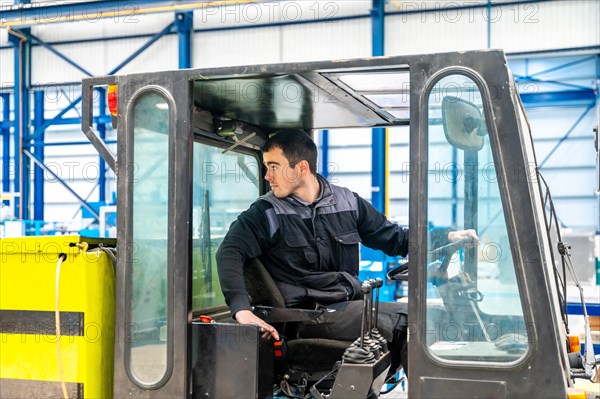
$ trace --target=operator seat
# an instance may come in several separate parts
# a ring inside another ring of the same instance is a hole
[[[318,373],[331,371],[335,363],[341,360],[345,350],[350,346],[352,342],[320,338],[298,338],[295,332],[297,325],[294,321],[273,326],[286,338],[287,352],[287,365],[290,370],[311,373]],[[255,258],[247,263],[244,270],[245,285],[250,297],[251,306],[269,306],[279,308],[285,308],[284,299],[273,279],[259,259]]]

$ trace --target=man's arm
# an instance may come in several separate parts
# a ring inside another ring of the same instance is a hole
[[[368,247],[381,250],[388,255],[393,256],[400,255],[405,257],[408,253],[408,230],[396,224],[392,223],[382,214],[378,211],[367,201],[355,194],[358,201],[359,214],[358,221],[358,230],[364,244]],[[457,231],[450,231],[447,236],[450,242],[454,242],[469,237],[473,239],[472,245],[476,246],[479,239],[475,230],[471,229]]]
[[[253,314],[244,281],[244,266],[248,260],[258,257],[262,254],[262,248],[269,236],[269,229],[263,208],[255,203],[248,210],[244,212],[233,222],[217,252],[216,256],[217,266],[221,288],[233,317],[241,324],[255,324],[265,331],[265,336],[272,336],[276,339],[280,339],[277,330]]]
[[[252,324],[256,325],[260,328],[264,338],[272,337],[276,340],[279,340],[279,334],[275,328],[258,317],[250,310],[239,310],[235,315],[235,319],[241,324]]]
[[[354,194],[357,199],[358,205],[358,221],[357,223],[358,231],[364,244],[368,247],[381,250],[388,255],[393,256],[400,255],[405,257],[408,253],[408,229],[405,229],[398,225],[391,222],[368,202],[356,194]]]

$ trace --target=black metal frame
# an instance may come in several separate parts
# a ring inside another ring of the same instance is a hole
[[[536,225],[534,210],[542,204],[536,204],[527,181],[527,166],[522,141],[525,134],[518,121],[518,101],[514,82],[501,52],[473,57],[465,57],[460,61],[425,62],[420,69],[411,68],[411,77],[424,80],[426,87],[433,87],[438,77],[438,71],[458,65],[478,73],[493,96],[482,91],[482,96],[492,103],[486,114],[487,121],[497,120],[496,124],[489,123],[491,147],[499,176],[500,189],[519,289],[529,332],[530,353],[516,364],[501,365],[490,363],[484,369],[465,362],[452,365],[433,358],[424,344],[424,318],[427,247],[412,248],[412,259],[418,259],[417,266],[409,276],[409,285],[418,289],[412,290],[409,305],[409,318],[414,331],[410,340],[418,344],[409,346],[409,359],[420,359],[410,363],[409,396],[420,397],[448,397],[450,385],[434,382],[464,380],[465,384],[478,382],[477,393],[488,393],[492,397],[564,397],[569,383],[564,334],[561,330],[560,313],[549,293],[553,292],[550,271],[552,266],[542,261],[548,248],[542,247],[545,240],[539,231],[533,232]],[[428,93],[422,89],[411,98],[411,121],[418,122],[411,125],[411,163],[415,165],[427,165],[428,130],[427,121]],[[426,215],[427,193],[426,168],[418,168],[410,182],[410,202],[409,225],[421,227],[410,231],[410,242],[427,243]],[[498,392],[495,381],[505,381],[505,392]],[[517,378],[522,378],[525,384],[516,384]],[[516,171],[520,174],[515,178],[512,174]],[[438,55],[433,57],[438,59],[446,57]],[[486,389],[485,381],[491,382]]]
[[[479,395],[493,397],[565,397],[569,381],[564,332],[556,299],[551,297],[554,290],[545,237],[536,215],[542,205],[534,201],[533,190],[538,189],[527,178],[528,163],[523,142],[528,139],[520,123],[516,87],[501,50],[479,51],[319,62],[243,66],[137,74],[83,80],[84,89],[114,81],[119,85],[118,170],[118,222],[119,252],[117,268],[117,298],[116,323],[122,329],[126,314],[127,252],[131,244],[131,185],[128,179],[133,154],[127,114],[131,96],[142,87],[157,85],[171,93],[176,105],[176,119],[171,141],[171,163],[172,205],[169,216],[169,271],[173,305],[172,323],[173,329],[172,376],[163,385],[149,391],[132,382],[125,372],[126,362],[122,337],[115,343],[115,397],[184,397],[188,395],[191,358],[191,223],[193,115],[194,99],[193,84],[197,80],[239,79],[249,77],[291,75],[299,82],[323,72],[378,71],[410,68],[410,162],[417,170],[411,175],[409,217],[411,246],[409,253],[413,270],[409,277],[410,291],[409,312],[410,326],[410,360],[409,397],[448,397],[465,394],[455,390],[476,385]],[[462,71],[470,77],[479,76],[494,159],[500,182],[500,190],[525,317],[530,329],[531,351],[517,363],[505,365],[442,362],[431,356],[425,344],[425,281],[426,246],[418,244],[427,242],[427,177],[426,172],[427,158],[427,91],[446,68],[450,71]],[[365,101],[363,105],[381,119],[365,119],[363,126],[386,126],[404,124],[388,120]],[[315,124],[310,113],[299,128],[331,128],[347,126],[343,120],[326,126]],[[90,108],[84,108],[84,132],[90,127],[85,125]],[[215,134],[213,139],[234,143]],[[513,171],[519,171],[519,178],[514,178]],[[345,96],[337,96],[343,104]]]

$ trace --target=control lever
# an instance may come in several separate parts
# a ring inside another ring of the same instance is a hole
[[[361,291],[363,295],[363,306],[361,318],[361,333],[359,338],[345,350],[343,357],[343,362],[358,364],[371,363],[375,361],[375,355],[370,350],[366,348],[366,336],[365,338],[367,324],[368,308],[368,303],[367,299],[372,291],[371,286],[367,283],[363,283],[361,286]]]
[[[373,331],[373,313],[374,309],[373,302],[373,288],[379,284],[376,280],[371,280],[361,284],[361,291],[363,295],[363,306],[361,318],[361,326],[360,337],[345,351],[341,365],[336,375],[333,386],[327,398],[332,399],[370,399],[379,397],[381,388],[384,383],[391,364],[391,353],[383,353],[379,343],[371,338]],[[323,399],[323,397],[316,396],[317,399]]]
[[[373,339],[372,333],[373,325],[373,313],[374,309],[373,304],[373,296],[374,290],[375,280],[367,280],[365,283],[369,285],[370,291],[366,298],[368,312],[367,323],[367,329],[365,333],[365,342],[366,348],[374,354],[377,359],[382,355],[382,349],[378,340]]]
[[[361,326],[360,347],[364,349],[365,347],[365,343],[369,326],[370,312],[369,310],[370,302],[369,298],[371,298],[372,288],[368,282],[364,282],[361,287],[361,290],[363,294],[363,309],[361,321]]]
[[[383,280],[379,277],[374,280],[373,279],[372,288],[375,288],[374,321],[373,326],[371,330],[371,337],[378,342],[381,348],[384,353],[388,351],[388,345],[387,340],[383,338],[377,327],[378,323],[378,317],[379,299],[380,289],[383,285]]]

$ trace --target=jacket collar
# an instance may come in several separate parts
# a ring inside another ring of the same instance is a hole
[[[314,203],[315,208],[325,206],[330,206],[336,204],[337,202],[330,183],[322,175],[316,174],[317,178],[319,182],[320,188],[320,195],[318,199]],[[297,206],[307,206],[312,205],[293,195],[291,195],[287,197],[286,196],[285,200]]]

